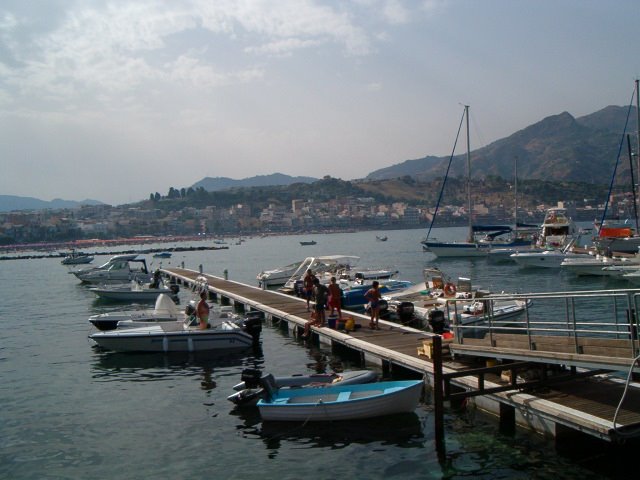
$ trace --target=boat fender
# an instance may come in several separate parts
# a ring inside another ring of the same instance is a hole
[[[448,297],[454,296],[455,295],[457,291],[456,286],[452,283],[446,283],[443,288],[444,294]]]

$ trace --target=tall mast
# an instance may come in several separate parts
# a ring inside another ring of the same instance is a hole
[[[514,169],[514,224],[514,229],[515,235],[517,238],[518,224],[517,220],[518,198],[517,192],[518,178],[518,172],[517,170],[518,158],[519,157],[515,156]]]
[[[638,187],[638,197],[640,197],[640,98],[639,83],[639,79],[635,79],[635,87],[637,123],[637,136],[636,153],[638,165],[637,175]],[[638,219],[636,215],[636,224],[638,224]],[[640,232],[636,231],[636,235],[640,234]]]
[[[470,144],[469,115],[469,106],[465,105],[466,126],[467,142],[467,206],[468,210],[469,232],[469,236],[468,240],[469,242],[473,241],[472,216],[471,188],[471,167]]]

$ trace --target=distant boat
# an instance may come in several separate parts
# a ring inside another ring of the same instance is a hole
[[[169,258],[173,255],[169,252],[160,252],[153,255],[154,258]]]
[[[69,254],[68,253],[61,262],[64,265],[73,265],[86,264],[90,263],[94,260],[94,256],[73,250]]]
[[[300,241],[300,245],[305,246],[316,245],[316,241],[312,240],[313,241]]]
[[[386,236],[376,236],[376,240],[383,242],[387,241],[388,239],[388,237]]]

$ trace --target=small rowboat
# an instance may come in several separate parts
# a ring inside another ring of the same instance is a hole
[[[422,394],[423,380],[403,381],[393,381],[319,388],[275,389],[272,375],[263,378],[263,385],[269,392],[269,398],[259,400],[257,405],[263,421],[289,421],[306,422],[350,420],[370,418],[415,411]]]
[[[368,370],[357,370],[338,373],[301,375],[294,375],[286,377],[274,377],[275,387],[279,389],[286,388],[290,388],[313,387],[317,388],[324,387],[333,387],[339,385],[349,385],[367,383],[377,381],[378,376],[375,372]],[[242,373],[242,381],[233,387],[237,392],[227,397],[227,399],[240,407],[255,407],[261,398],[268,398],[268,393],[260,384],[262,377],[261,371],[256,369],[245,369]]]

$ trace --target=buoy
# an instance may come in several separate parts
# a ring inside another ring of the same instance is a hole
[[[443,290],[445,295],[449,297],[455,296],[457,290],[456,289],[455,285],[451,283],[446,283],[444,286]]]

